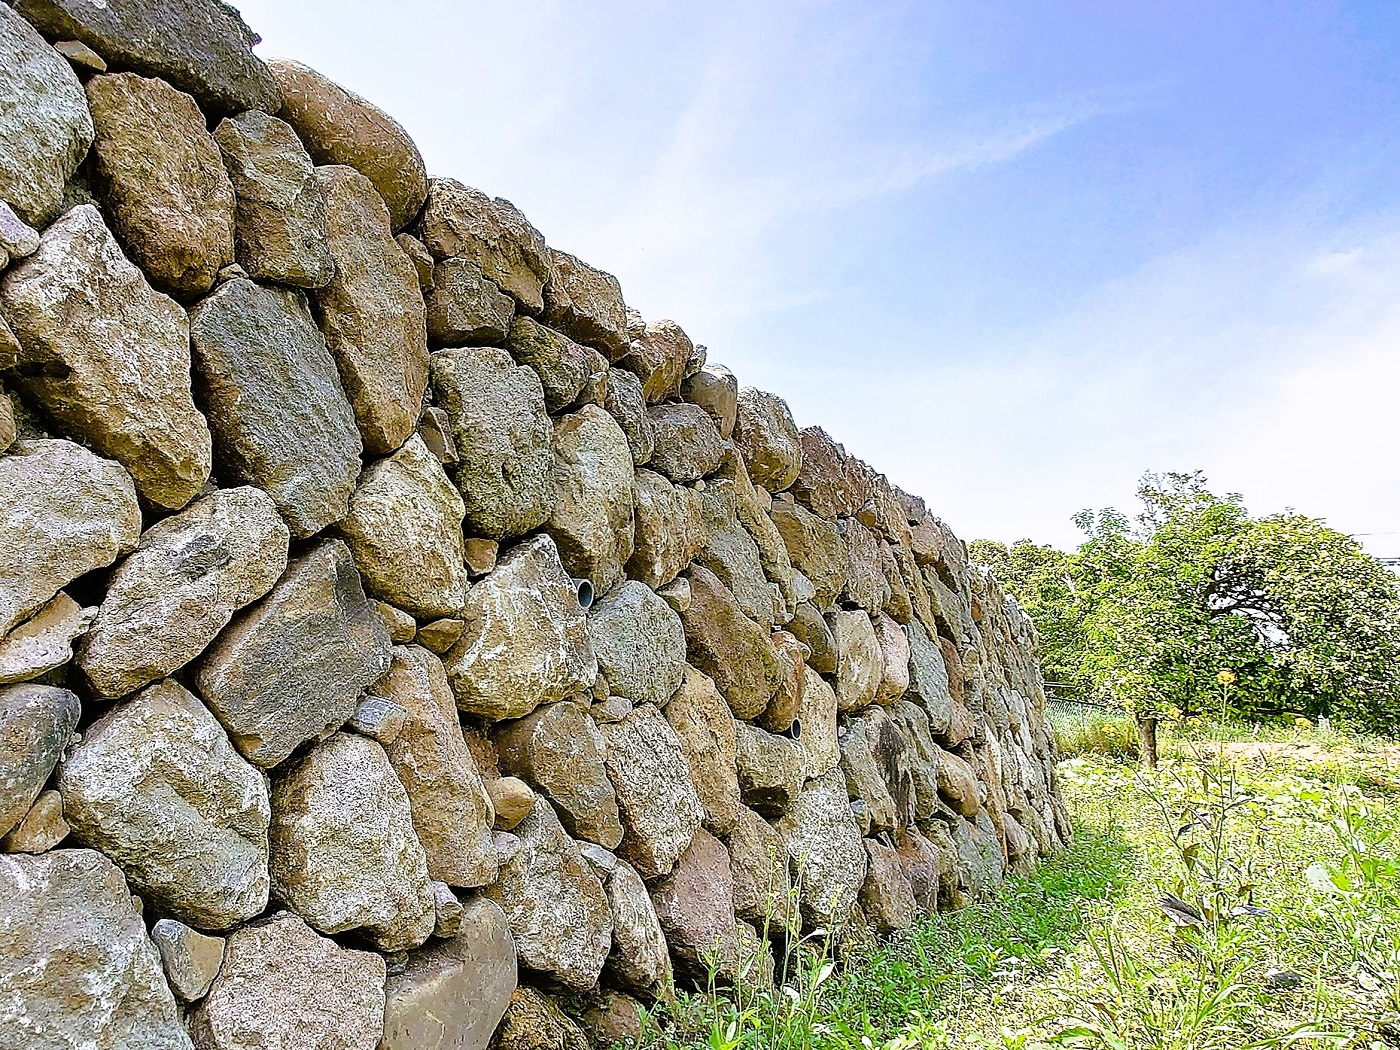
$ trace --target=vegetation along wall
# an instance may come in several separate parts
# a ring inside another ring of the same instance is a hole
[[[512,204],[447,178],[430,178],[407,134],[374,106],[296,62],[259,60],[238,14],[213,0],[10,0],[0,6],[0,852],[0,1046],[19,1048],[485,1047],[521,1048],[580,1039],[559,998],[607,1034],[676,981],[771,980],[773,954],[798,928],[895,932],[931,909],[957,906],[1058,845],[1065,833],[1030,624],[938,518],[815,427],[799,431],[780,397],[743,388],[676,324],[627,311],[616,279],[551,246]]]

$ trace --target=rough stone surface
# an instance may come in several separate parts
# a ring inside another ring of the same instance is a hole
[[[736,724],[736,758],[739,781],[744,804],[767,816],[776,817],[786,810],[801,790],[807,769],[807,756],[800,744],[788,738],[771,733],[742,721]]]
[[[151,939],[159,951],[167,979],[178,998],[185,1003],[196,1001],[206,995],[223,962],[225,942],[223,938],[202,934],[174,919],[161,918],[151,928]]]
[[[594,353],[587,348],[527,317],[517,317],[511,325],[506,340],[507,347],[517,362],[530,366],[541,376],[548,412],[558,413],[578,400],[594,370]]]
[[[375,600],[371,603],[382,622],[391,642],[402,643],[412,641],[416,633],[416,621],[411,613],[381,600]]]
[[[845,781],[839,771],[833,771],[809,783],[775,826],[785,843],[796,874],[804,919],[815,924],[828,924],[845,916],[855,903],[866,874],[866,856],[859,828],[849,806]]]
[[[682,616],[686,636],[689,662],[712,678],[738,719],[750,719],[759,716],[782,684],[783,668],[772,646],[770,633],[746,617],[732,595],[711,571],[695,565],[686,575],[691,587],[692,605]]]
[[[17,0],[15,6],[22,15],[51,38],[79,40],[116,66],[163,79],[190,95],[217,116],[256,108],[273,113],[280,105],[281,95],[272,77],[250,48],[259,39],[246,27],[236,10],[216,0],[175,0],[155,6],[135,0],[109,0],[99,5],[73,0]]]
[[[590,607],[588,618],[588,628],[592,646],[611,693],[640,704],[649,702],[664,707],[679,687],[685,674],[686,642],[680,616],[648,587],[636,581],[627,581]]]
[[[333,360],[302,292],[291,289],[267,287],[242,278],[226,281],[192,311],[190,325],[195,367],[214,435],[220,478],[259,486],[272,496],[295,538],[305,538],[342,519],[360,469],[362,441]]]
[[[738,383],[734,373],[722,365],[711,363],[686,378],[682,386],[682,395],[685,400],[698,405],[710,414],[722,438],[728,439],[734,434],[738,410]]]
[[[655,405],[647,411],[655,434],[655,450],[649,462],[650,467],[675,482],[690,482],[709,474],[719,468],[726,446],[708,412],[696,405],[682,402]]]
[[[437,259],[464,257],[476,262],[486,277],[518,302],[523,312],[538,317],[544,308],[543,289],[550,276],[550,261],[543,237],[511,202],[490,196],[450,179],[432,179],[416,233]]]
[[[504,911],[491,900],[477,899],[465,906],[461,933],[411,954],[404,968],[391,974],[387,980],[384,1031],[378,1050],[485,1050],[517,987],[516,951]]]
[[[833,604],[844,588],[847,561],[845,547],[839,529],[835,523],[821,519],[802,506],[789,501],[774,499],[772,519],[786,545],[792,565],[808,579],[815,590],[814,602],[819,609],[825,610]]]
[[[795,481],[802,466],[802,446],[798,430],[785,401],[776,395],[752,388],[746,388],[738,392],[736,422],[733,428],[735,444],[742,454],[749,477],[757,484],[772,492],[785,490]]]
[[[613,921],[612,948],[604,968],[609,977],[621,987],[636,994],[651,997],[668,984],[671,978],[671,964],[668,946],[645,883],[635,869],[625,861],[619,860],[606,879],[605,886]]]
[[[41,241],[39,233],[18,217],[10,204],[0,199],[0,252],[4,253],[11,259],[17,260],[29,256],[39,249]]]
[[[643,1043],[645,1029],[642,1018],[641,1003],[627,994],[603,988],[599,994],[584,1007],[580,1020],[585,1031],[597,1045],[611,1047],[615,1045],[639,1046]]]
[[[267,64],[281,89],[284,104],[277,114],[292,126],[317,165],[346,165],[356,169],[372,183],[388,209],[393,230],[399,230],[413,219],[427,194],[426,172],[420,153],[403,128],[382,110],[299,62],[276,58]]]
[[[461,636],[465,627],[464,621],[457,618],[443,618],[424,625],[416,630],[414,641],[440,656],[448,652]]]
[[[820,427],[808,427],[801,430],[802,469],[793,487],[795,497],[821,518],[852,517],[861,509],[870,495],[869,483],[855,460]]]
[[[956,755],[940,749],[937,762],[937,783],[939,792],[959,814],[970,819],[976,818],[982,807],[978,779],[971,765]]]
[[[534,804],[535,792],[525,781],[513,776],[506,776],[489,781],[486,786],[494,812],[494,829],[507,831],[514,827],[527,816]]]
[[[104,567],[137,545],[142,518],[131,478],[118,464],[99,457],[75,443],[58,440],[20,441],[0,462],[0,637],[45,606],[64,586],[93,569]]]
[[[492,835],[493,807],[479,771],[462,734],[453,697],[444,668],[438,658],[420,646],[396,646],[389,671],[374,688],[405,710],[407,716],[398,737],[386,748],[391,765],[408,794],[414,831],[424,850],[430,877],[456,887],[475,887],[493,880],[497,870]]]
[[[337,733],[318,745],[275,777],[272,790],[271,871],[274,894],[324,934],[360,929],[382,951],[400,951],[420,945],[434,931],[435,909],[424,850],[415,836],[409,798],[379,743],[355,734]]]
[[[669,872],[702,823],[705,813],[695,789],[680,741],[669,723],[654,704],[643,704],[621,721],[599,727],[606,743],[606,769],[615,789],[625,833],[618,852],[635,866],[643,877],[650,878]]]
[[[875,701],[883,678],[884,658],[870,616],[862,610],[838,610],[826,616],[839,652],[835,688],[840,710],[846,712],[858,710]]]
[[[942,752],[932,738],[928,718],[923,708],[906,699],[893,704],[887,709],[890,717],[904,738],[908,749],[907,760],[913,788],[913,810],[916,820],[927,820],[939,811],[938,769]]]
[[[888,615],[880,613],[873,617],[873,625],[882,658],[881,680],[876,695],[877,702],[887,703],[897,699],[905,693],[910,683],[910,664],[911,654],[909,642],[904,630]]]
[[[840,764],[840,753],[838,739],[838,704],[835,693],[831,686],[809,667],[804,669],[803,705],[799,719],[801,727],[801,742],[808,758],[808,779],[817,778]]]
[[[394,454],[368,465],[350,499],[348,514],[337,528],[350,547],[369,594],[427,621],[459,614],[471,582],[466,569],[462,523],[465,513],[464,503],[437,460],[418,436],[411,436]]]
[[[521,966],[537,972],[567,988],[584,992],[596,982],[611,947],[612,921],[607,896],[591,866],[581,857],[577,844],[566,835],[548,802],[539,798],[529,816],[516,827],[514,833],[520,841],[520,850],[502,865],[500,878],[482,892],[501,906],[507,914]]]
[[[224,731],[207,709],[178,683],[167,679],[107,713],[84,732],[82,741],[59,769],[58,787],[63,797],[65,817],[79,842],[99,849],[121,867],[134,887],[170,916],[202,929],[226,930],[263,912],[268,900],[268,787],[263,775],[237,755]]]
[[[707,541],[699,495],[691,489],[673,485],[667,479],[652,471],[639,469],[635,473],[635,539],[633,553],[627,564],[628,575],[653,588],[659,588],[671,583],[704,547]]]
[[[603,593],[622,575],[623,567],[632,554],[634,538],[634,495],[632,458],[625,434],[609,414],[599,406],[589,405],[554,422],[553,435],[555,501],[546,529],[555,540],[563,563],[572,576],[589,579],[597,593]]]
[[[628,352],[629,346],[626,324],[626,311],[619,282],[612,275],[591,267],[574,256],[557,250],[549,250],[553,273],[544,292],[545,318],[550,325],[579,342],[601,351],[614,360]]]
[[[386,748],[396,740],[402,731],[407,720],[407,711],[398,704],[375,695],[366,695],[357,708],[348,725],[353,730],[377,740]]]
[[[914,897],[912,888],[904,873],[899,854],[895,849],[872,839],[864,839],[864,845],[868,861],[867,875],[859,895],[860,903],[867,919],[879,934],[887,936],[911,927],[919,914],[919,906]]]
[[[188,502],[208,479],[211,459],[209,430],[191,396],[189,325],[182,307],[150,287],[142,273],[125,258],[94,205],[75,206],[45,230],[39,250],[6,272],[0,284],[0,303],[22,346],[19,390],[31,397],[64,431],[84,440],[98,453],[117,460],[130,471],[140,493],[160,507],[176,509]]]
[[[868,805],[873,829],[897,832],[913,822],[914,788],[910,771],[907,743],[897,726],[882,708],[872,707],[848,719],[840,735],[841,765],[851,797],[861,799]]]
[[[764,729],[777,733],[788,732],[801,713],[805,686],[805,666],[804,645],[793,635],[786,631],[774,631],[771,636],[774,650],[783,668],[783,678],[778,690],[759,720]],[[801,727],[799,722],[796,732],[800,737]]]
[[[46,790],[41,793],[25,815],[15,827],[0,837],[0,853],[42,853],[52,849],[65,839],[71,830],[62,815],[62,798],[56,790]]]
[[[189,1050],[191,1043],[180,1021],[178,1007],[166,983],[157,949],[151,942],[122,875],[110,861],[95,851],[65,849],[37,855],[0,855],[0,1003],[0,1045],[31,1050],[71,1050],[75,1047],[109,1050],[140,1046],[144,1050]]]
[[[822,674],[831,675],[836,673],[839,657],[835,640],[825,619],[815,606],[808,602],[803,602],[796,607],[792,621],[787,625],[787,629],[807,647],[808,651],[805,660],[805,665]]]
[[[713,963],[721,978],[732,979],[737,968],[739,948],[735,932],[734,883],[727,851],[719,840],[702,828],[696,831],[693,839],[671,873],[650,886],[657,916],[671,949],[674,964],[679,975],[704,988]]]
[[[360,694],[390,667],[390,643],[382,622],[366,598],[348,548],[339,540],[322,541],[293,561],[270,593],[231,622],[200,661],[195,679],[200,694],[228,730],[235,745],[252,763],[267,768],[278,764],[306,741],[320,738],[346,722],[355,712]]]
[[[906,628],[910,652],[908,698],[920,704],[927,712],[932,731],[937,734],[946,733],[952,720],[953,699],[950,691],[948,671],[939,645],[931,639],[923,624],[915,621]]]
[[[350,166],[334,165],[316,168],[316,180],[325,201],[329,249],[335,265],[332,281],[314,292],[314,301],[328,347],[335,360],[367,450],[380,455],[395,451],[415,429],[428,379],[425,309],[414,266],[393,239],[386,207],[368,178]]]
[[[327,241],[326,209],[311,158],[289,124],[260,110],[251,110],[221,121],[213,133],[235,194],[235,258],[251,278],[313,289],[325,286],[334,277],[334,262]]]
[[[159,79],[147,79],[128,72],[93,77],[85,86],[96,133],[93,148],[95,186],[116,232],[133,259],[160,290],[184,298],[202,295],[211,288],[219,270],[234,261],[234,191],[216,143],[207,130],[204,117],[192,98]]]
[[[93,123],[80,82],[67,62],[54,51],[31,25],[8,7],[0,10],[0,115],[0,199],[10,204],[26,224],[42,228],[59,208],[66,184],[83,159],[94,136]],[[25,253],[11,250],[13,239],[0,248],[15,258]]]
[[[283,1050],[375,1050],[384,1028],[386,966],[379,954],[343,948],[318,934],[294,914],[281,911],[267,921],[238,929],[227,940],[223,965],[207,996],[191,1015],[190,1027],[197,1050],[259,1050],[271,1046]]]
[[[559,819],[571,835],[615,850],[623,836],[616,796],[605,766],[606,743],[597,726],[577,703],[566,701],[549,705],[525,717],[505,725],[495,734],[494,741],[502,770],[535,785],[550,799]]]
[[[80,714],[79,699],[66,689],[42,685],[22,684],[0,688],[0,835],[10,831],[30,810],[71,738]]]
[[[741,807],[736,824],[724,840],[729,853],[734,887],[734,906],[736,915],[762,929],[766,927],[776,932],[795,928],[800,920],[789,869],[790,863],[784,840],[767,821],[747,807]]]
[[[715,574],[733,595],[745,615],[761,625],[771,625],[779,619],[779,611],[775,604],[774,590],[765,575],[759,550],[750,533],[740,524],[736,515],[736,500],[733,486],[726,482],[707,485],[699,497],[708,542],[695,560]]]
[[[875,535],[858,520],[842,519],[840,526],[846,557],[845,598],[866,611],[873,619],[889,600],[891,591],[884,574],[879,545]]]
[[[520,717],[547,703],[590,689],[597,673],[597,663],[589,642],[585,613],[578,601],[578,588],[565,572],[552,539],[541,535],[509,550],[491,574],[470,590],[463,610],[464,632],[445,660],[459,708],[468,713],[491,720]]]
[[[644,397],[648,403],[655,403],[679,393],[687,365],[694,350],[692,342],[683,330],[674,321],[662,320],[646,325],[644,331],[634,338],[627,353],[620,361],[620,366],[636,374],[641,381]]]
[[[67,663],[73,656],[75,641],[87,631],[96,615],[96,608],[84,609],[66,594],[61,592],[32,617],[0,640],[0,685],[32,680]]]
[[[470,258],[454,257],[433,263],[431,253],[414,238],[428,256],[432,277],[426,300],[428,335],[435,345],[446,346],[497,343],[503,341],[511,330],[516,303],[487,278],[478,264]]]
[[[219,490],[152,526],[141,537],[137,550],[120,564],[113,575],[91,631],[83,641],[78,662],[96,694],[110,698],[126,695],[181,668],[209,645],[239,609],[268,593],[286,567],[289,535],[272,499],[258,488],[244,487]]]
[[[635,465],[645,464],[651,459],[655,451],[656,435],[641,389],[640,380],[633,374],[617,368],[609,368],[607,375],[603,406],[617,421],[626,435]]]
[[[447,412],[460,459],[453,475],[466,505],[466,522],[473,532],[496,540],[517,536],[541,526],[550,516],[555,496],[553,472],[552,430],[538,373],[528,367],[516,365],[505,349],[472,347],[441,350],[431,355],[431,377],[437,404]]]
[[[589,1050],[588,1040],[576,1024],[548,997],[533,987],[521,984],[513,994],[508,1009],[490,1043],[491,1050]]]
[[[710,678],[688,665],[683,668],[683,682],[665,708],[665,716],[675,731],[704,812],[704,826],[717,835],[727,835],[739,818],[741,807],[740,787],[738,782],[735,721],[729,707]]]

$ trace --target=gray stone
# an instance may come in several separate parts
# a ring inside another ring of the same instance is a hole
[[[634,492],[632,459],[624,433],[605,410],[592,404],[555,421],[553,432],[555,502],[546,528],[557,544],[562,561],[572,576],[590,579],[596,593],[603,593],[621,577],[623,568],[634,549]]]
[[[533,369],[517,365],[504,348],[450,348],[431,355],[431,374],[436,403],[448,413],[460,461],[453,475],[466,503],[466,522],[473,532],[496,540],[525,534],[549,519],[555,496],[553,472],[552,430],[539,377]]]
[[[655,405],[647,411],[655,433],[655,450],[649,462],[650,467],[675,482],[693,481],[711,473],[720,466],[726,446],[708,412],[696,405],[682,402]]]
[[[699,495],[691,489],[672,485],[666,478],[649,470],[638,469],[635,473],[635,533],[633,553],[627,564],[628,575],[655,589],[669,584],[699,553],[706,544],[706,536]]]
[[[656,441],[655,432],[641,389],[640,380],[630,372],[615,368],[609,368],[607,376],[607,383],[603,405],[616,420],[626,434],[635,466],[647,463],[654,454]]]
[[[761,625],[771,625],[779,619],[773,589],[765,575],[759,550],[751,535],[739,522],[736,516],[736,502],[733,486],[725,482],[709,485],[699,496],[707,542],[695,560],[715,574],[734,596],[745,615]]]
[[[867,875],[858,898],[867,919],[879,934],[888,936],[911,927],[918,915],[919,908],[909,882],[904,873],[898,852],[891,847],[871,839],[864,839],[868,862]]]
[[[913,813],[916,820],[927,820],[940,810],[938,783],[938,769],[942,752],[932,738],[928,718],[923,708],[907,700],[902,700],[893,704],[887,709],[889,716],[903,736],[908,749],[907,760],[913,787]]]
[[[809,783],[775,826],[785,843],[796,875],[803,917],[812,924],[827,925],[844,917],[856,903],[859,891],[865,880],[867,860],[859,828],[850,810],[845,781],[839,771],[832,771]]]
[[[456,937],[462,931],[465,913],[461,903],[452,889],[445,883],[434,880],[431,884],[434,901],[435,916],[433,937],[442,938]]]
[[[42,228],[59,208],[67,182],[85,156],[95,132],[81,84],[71,68],[30,24],[9,8],[0,8],[0,114],[0,199],[10,204],[25,224]],[[0,249],[17,258],[26,253],[10,250],[14,241],[8,237]]]
[[[662,320],[650,324],[632,341],[629,351],[620,361],[620,366],[633,372],[641,379],[644,396],[648,403],[655,403],[679,393],[686,368],[694,349],[693,344],[684,331],[674,321]]]
[[[257,285],[243,278],[226,281],[192,311],[190,324],[195,366],[214,435],[221,479],[255,485],[269,492],[296,539],[306,538],[343,518],[360,469],[361,437],[334,363],[302,291]]]
[[[376,740],[387,748],[397,740],[407,722],[408,714],[405,708],[391,700],[375,695],[365,695],[347,725],[350,729]]]
[[[391,765],[407,792],[415,832],[424,849],[431,878],[459,887],[475,887],[491,881],[497,872],[492,835],[494,815],[491,800],[461,730],[454,701],[445,670],[438,658],[419,646],[397,646],[389,672],[374,687],[405,710],[408,715],[400,735],[386,748]]]
[[[13,260],[25,258],[38,250],[41,240],[39,233],[18,217],[9,203],[0,199],[0,251],[7,255]]]
[[[727,835],[738,819],[741,803],[736,761],[736,726],[730,709],[711,679],[688,665],[683,668],[684,680],[666,707],[665,716],[675,731],[691,774],[691,779],[704,810],[704,826],[717,835]]]
[[[922,706],[928,715],[931,731],[939,735],[947,733],[952,719],[953,699],[950,691],[948,671],[939,645],[932,639],[922,623],[914,620],[906,629],[910,652],[909,675],[910,682],[907,697]]]
[[[978,813],[975,821],[957,820],[953,826],[953,837],[961,867],[960,878],[965,879],[967,895],[974,899],[986,899],[1002,882],[1004,858],[1002,843],[989,814],[983,810]]]
[[[434,289],[434,271],[435,261],[425,245],[415,237],[408,233],[398,233],[394,238],[413,264],[418,276],[420,289],[425,296]]]
[[[619,282],[614,276],[591,267],[574,256],[557,250],[550,250],[551,277],[544,291],[545,317],[550,326],[563,332],[575,340],[605,353],[612,361],[628,353],[629,343],[626,327],[626,311]]]
[[[785,499],[774,499],[771,516],[786,546],[792,565],[808,579],[816,592],[812,600],[818,609],[829,609],[844,589],[847,560],[844,542],[836,524],[818,517],[804,507]]]
[[[395,232],[414,219],[428,191],[423,158],[403,128],[382,110],[301,63],[276,58],[267,64],[281,89],[284,103],[278,115],[292,125],[317,165],[346,165],[354,168],[369,179],[386,204]]]
[[[827,615],[827,621],[837,646],[838,656],[835,687],[839,708],[842,712],[860,710],[875,701],[882,680],[884,664],[882,653],[869,615],[861,610],[837,610]]]
[[[73,656],[74,642],[88,630],[97,612],[95,607],[83,609],[65,593],[61,592],[32,617],[0,640],[0,685],[32,680],[67,663]]]
[[[605,881],[615,871],[621,863],[615,853],[595,843],[587,842],[580,842],[579,847],[580,855],[589,863],[600,879]]]
[[[618,986],[640,995],[652,997],[667,986],[671,979],[671,965],[668,946],[646,886],[637,871],[625,861],[619,860],[605,882],[613,923],[612,948],[604,970]]]
[[[456,446],[451,434],[451,425],[447,415],[443,410],[435,406],[429,406],[424,409],[420,417],[417,435],[443,466],[455,465],[458,461]]]
[[[685,400],[698,405],[707,411],[715,422],[721,438],[728,439],[733,435],[737,419],[738,397],[738,383],[734,373],[724,366],[717,364],[708,364],[700,370],[688,376],[683,382],[681,393]]]
[[[848,719],[840,735],[841,766],[850,796],[864,800],[870,809],[873,829],[898,832],[914,821],[914,788],[905,738],[883,708],[873,707]]]
[[[62,798],[57,790],[46,790],[41,793],[25,815],[16,826],[0,838],[0,853],[43,853],[52,849],[65,839],[71,830],[62,815]]]
[[[437,261],[432,268],[431,290],[426,296],[428,335],[436,345],[451,346],[500,343],[511,330],[516,303],[486,277],[479,265],[470,258],[455,257]]]
[[[0,284],[0,303],[22,346],[20,390],[32,398],[58,426],[129,469],[141,494],[161,508],[175,509],[185,505],[208,480],[210,468],[210,430],[191,398],[189,324],[182,307],[150,287],[142,273],[125,258],[95,206],[81,204],[46,228],[39,251],[8,270]]]
[[[875,534],[855,519],[842,519],[840,526],[846,555],[845,596],[851,603],[864,609],[873,619],[890,598],[890,588],[883,571],[879,547]]]
[[[262,912],[268,903],[268,789],[263,775],[237,755],[220,725],[200,702],[175,681],[167,679],[107,713],[84,732],[83,740],[59,769],[58,787],[63,797],[65,817],[79,841],[102,851],[121,867],[136,889],[171,916],[202,929],[225,930]]]
[[[485,276],[518,302],[523,312],[538,317],[544,308],[543,289],[550,276],[551,264],[543,237],[509,201],[491,198],[480,191],[447,179],[432,179],[416,233],[437,259],[465,257],[478,264]]]
[[[606,743],[606,769],[615,789],[625,834],[618,850],[646,879],[669,872],[703,821],[704,811],[693,785],[684,752],[674,730],[654,704],[643,704],[621,721],[599,727]]]
[[[97,695],[109,698],[121,697],[176,671],[202,652],[242,607],[264,596],[273,586],[286,567],[289,533],[269,495],[255,488],[242,487],[217,491],[143,532],[137,550],[114,571],[94,625],[80,647],[78,662]]]
[[[157,949],[151,942],[122,875],[112,863],[96,851],[64,849],[37,855],[0,855],[0,976],[0,1002],[7,1004],[0,1016],[0,1045],[28,1050],[73,1050],[76,1046],[98,1050],[190,1050],[190,1041],[180,1021],[179,1010],[164,977]]]
[[[485,1050],[517,987],[516,952],[506,916],[495,902],[479,898],[465,905],[461,933],[411,954],[405,966],[388,977],[383,1037],[378,1050]]]
[[[66,440],[21,441],[0,462],[0,638],[46,605],[65,585],[94,569],[104,567],[137,545],[141,523],[140,511],[131,477],[118,465]]]
[[[369,594],[427,620],[459,614],[471,584],[466,569],[462,526],[465,510],[461,497],[424,443],[414,435],[389,457],[370,463],[351,497],[348,512],[338,529],[349,545]]]
[[[328,246],[325,204],[311,158],[289,124],[260,110],[251,110],[221,121],[213,133],[235,193],[235,258],[251,278],[311,289],[324,287],[334,277],[334,263]]]
[[[303,920],[288,912],[279,912],[268,920],[236,930],[227,940],[223,965],[207,996],[191,1014],[190,1027],[197,1050],[261,1050],[275,1046],[279,1050],[375,1050],[384,1030],[386,962],[376,953],[341,948],[334,941],[316,934]]]
[[[737,975],[739,956],[734,909],[734,883],[727,851],[720,841],[702,828],[696,831],[693,840],[670,874],[650,886],[655,911],[670,948],[678,974],[699,987],[706,988],[712,971],[720,984],[732,985]]]
[[[223,938],[201,934],[175,919],[161,918],[151,928],[151,938],[159,951],[168,981],[178,998],[185,1003],[196,1001],[204,997],[218,974],[223,961],[225,943]]]
[[[795,930],[800,924],[800,916],[789,869],[790,862],[784,840],[771,825],[751,809],[741,806],[735,825],[724,840],[730,857],[734,889],[734,907],[737,917],[752,923],[765,933]]]
[[[903,628],[882,611],[873,617],[873,623],[882,658],[881,682],[877,691],[876,702],[889,703],[903,696],[910,684],[910,666],[911,654],[909,642]]]
[[[67,690],[43,685],[21,684],[0,688],[0,835],[8,832],[25,817],[35,802],[71,738],[80,714],[79,698]]]
[[[15,6],[22,15],[51,38],[78,40],[95,50],[111,64],[165,80],[195,97],[202,106],[217,115],[252,109],[276,112],[281,98],[277,85],[251,48],[260,39],[246,27],[236,10],[216,0],[172,0],[153,6],[137,0],[108,0],[100,6],[76,0],[16,0]]]
[[[807,755],[799,743],[788,738],[767,732],[757,727],[742,722],[736,724],[736,760],[739,781],[744,804],[765,816],[776,817],[786,811],[801,790],[807,770]]]
[[[286,759],[299,745],[330,733],[353,717],[361,693],[389,668],[390,643],[381,620],[366,599],[348,549],[340,540],[322,541],[293,561],[269,595],[241,614],[222,633],[199,663],[195,679],[201,696],[227,728],[235,745],[252,762],[267,769]]]
[[[530,815],[514,829],[522,847],[514,857],[503,863],[499,880],[483,890],[484,895],[497,902],[507,913],[520,964],[571,990],[586,991],[596,982],[610,951],[612,932],[612,918],[605,890],[589,864],[579,854],[578,846],[565,833],[548,802],[539,797]]]
[[[578,704],[568,701],[551,704],[523,718],[502,726],[493,738],[502,770],[533,784],[549,798],[559,818],[572,836],[615,849],[624,836],[616,796],[605,765],[606,742],[597,726]]]
[[[757,484],[772,492],[785,490],[795,481],[802,466],[802,446],[798,430],[785,401],[776,395],[752,388],[746,388],[738,392],[736,421],[733,431],[735,445],[741,451],[749,477]]]
[[[548,411],[552,413],[560,412],[578,400],[594,370],[594,352],[563,335],[548,328],[523,315],[512,322],[506,341],[507,347],[517,362],[530,366],[540,375]]]
[[[469,591],[462,616],[467,626],[445,661],[458,706],[467,713],[491,720],[521,717],[546,702],[562,699],[590,688],[597,673],[597,663],[589,643],[585,613],[579,603],[577,586],[564,570],[552,538],[538,536],[509,550],[493,572]]]
[[[685,672],[686,642],[680,618],[654,591],[637,581],[627,581],[593,605],[588,614],[589,635],[601,672],[606,676],[610,692],[639,704],[649,702],[664,707],[680,685]]]
[[[425,309],[414,266],[392,237],[388,212],[370,180],[350,166],[333,165],[316,168],[316,180],[325,201],[329,249],[335,265],[332,281],[312,293],[317,313],[368,452],[382,455],[395,451],[415,429],[429,377]]]
[[[129,72],[95,76],[87,82],[86,91],[96,131],[93,148],[94,187],[125,249],[157,288],[185,299],[209,292],[219,271],[234,261],[234,192],[216,144],[206,127],[205,118],[192,98],[159,79],[146,79]]]
[[[322,933],[332,934],[359,929],[383,952],[401,951],[422,944],[435,928],[435,910],[424,850],[415,836],[409,798],[380,744],[365,737],[337,732],[277,775],[272,786],[271,869],[273,893]]]
[[[804,669],[803,705],[799,718],[801,729],[801,742],[808,758],[808,779],[814,779],[837,767],[841,761],[838,740],[838,704],[834,691],[826,681],[809,666]]]
[[[808,427],[801,430],[802,469],[792,489],[796,498],[818,516],[825,519],[855,516],[870,497],[871,491],[868,477],[859,461],[852,457],[820,427]]]

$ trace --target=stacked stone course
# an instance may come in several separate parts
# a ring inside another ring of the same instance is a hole
[[[770,981],[794,933],[895,934],[933,910],[958,907],[1059,846],[1066,835],[1032,627],[941,520],[816,427],[799,430],[779,396],[743,388],[676,324],[628,311],[615,278],[551,246],[511,203],[427,172],[408,134],[373,105],[296,62],[258,60],[238,14],[215,0],[5,0],[0,23],[0,1045],[18,1048],[454,1048],[579,1046],[636,1032],[638,1004],[665,996],[672,983]]]

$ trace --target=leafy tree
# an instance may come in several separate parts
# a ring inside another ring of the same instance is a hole
[[[1048,678],[1080,685],[1085,692],[1133,711],[1143,734],[1145,759],[1154,761],[1157,719],[1212,709],[1219,699],[1222,671],[1231,673],[1230,705],[1234,711],[1251,714],[1298,713],[1329,716],[1378,731],[1400,730],[1400,594],[1395,576],[1347,536],[1295,511],[1252,518],[1238,494],[1214,495],[1198,472],[1144,476],[1137,492],[1143,508],[1135,520],[1113,509],[1081,512],[1075,519],[1086,539],[1071,555],[1022,541],[1008,549],[982,540],[972,545],[973,556],[993,566],[1006,588],[1018,597],[1042,635],[1044,665]]]

